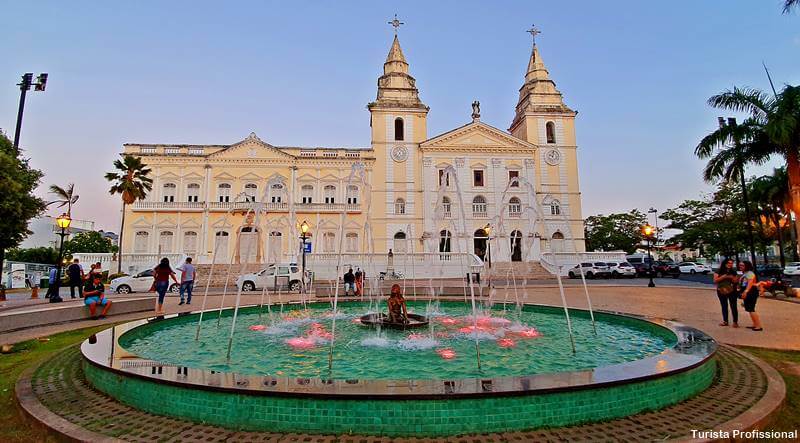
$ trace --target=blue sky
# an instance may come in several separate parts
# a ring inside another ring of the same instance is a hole
[[[315,146],[369,146],[367,103],[375,99],[376,83],[391,42],[392,28],[386,23],[396,12],[406,25],[400,28],[400,40],[424,102],[430,106],[428,129],[430,137],[468,122],[473,99],[482,101],[482,121],[504,129],[510,125],[530,50],[530,37],[524,32],[534,22],[543,32],[538,38],[541,54],[568,105],[579,111],[577,124],[584,216],[654,206],[662,210],[710,189],[699,177],[703,164],[692,156],[698,138],[714,128],[718,112],[705,106],[706,98],[734,85],[769,88],[760,62],[767,63],[777,84],[800,84],[800,14],[782,15],[780,0],[655,2],[625,1],[593,2],[489,1],[323,2],[152,2],[4,2],[0,102],[0,127],[13,136],[19,90],[14,86],[23,72],[50,72],[48,91],[29,95],[21,142],[34,165],[46,173],[43,184],[75,182],[80,199],[74,217],[97,220],[99,228],[118,231],[119,199],[109,196],[103,176],[125,142],[223,144],[238,141],[252,131],[271,144]]]

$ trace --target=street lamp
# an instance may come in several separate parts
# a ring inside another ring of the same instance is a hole
[[[302,287],[304,294],[306,291],[306,239],[308,238],[309,224],[304,220],[300,226],[301,233],[300,238],[302,242],[302,278]]]
[[[13,146],[15,153],[18,153],[19,142],[25,101],[27,91],[31,89],[31,86],[34,86],[34,90],[41,92],[45,91],[48,75],[47,73],[42,73],[37,76],[36,82],[33,81],[33,73],[23,73],[21,83],[16,85],[20,87],[21,93],[19,103],[18,113],[16,125],[16,129],[14,137]]]
[[[56,225],[60,228],[60,232],[58,234],[60,237],[60,242],[57,265],[57,270],[55,282],[56,287],[54,292],[51,296],[51,302],[54,298],[57,300],[61,299],[59,295],[61,282],[63,259],[64,237],[68,235],[68,229],[71,223],[71,219],[69,215],[65,213],[63,213],[56,218]]]
[[[646,223],[641,229],[642,233],[647,240],[648,261],[649,263],[648,268],[649,280],[648,287],[655,287],[653,279],[653,262],[651,252],[651,244],[655,231],[654,227]]]

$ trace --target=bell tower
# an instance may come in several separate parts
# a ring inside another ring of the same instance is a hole
[[[541,228],[539,233],[543,241],[542,252],[557,250],[559,241],[563,236],[575,238],[574,250],[571,245],[566,249],[581,251],[585,249],[584,234],[579,183],[578,179],[577,146],[575,131],[575,119],[577,112],[571,109],[564,103],[562,95],[549,75],[536,44],[536,37],[540,32],[535,26],[528,31],[534,39],[524,82],[519,91],[519,97],[514,118],[509,129],[513,136],[538,146],[534,161],[536,173],[536,189],[546,221],[546,226]]]
[[[415,79],[409,73],[409,66],[400,46],[397,31],[402,23],[396,17],[388,23],[395,28],[395,35],[383,67],[383,74],[378,79],[376,100],[366,105],[370,113],[371,144],[376,160],[372,183],[374,195],[372,209],[372,219],[377,221],[382,219],[383,223],[375,223],[373,227],[385,226],[385,232],[374,232],[376,252],[388,252],[389,248],[397,249],[403,243],[393,240],[405,236],[407,248],[411,253],[410,242],[421,237],[423,216],[421,183],[422,161],[418,145],[427,138],[426,120],[429,109],[420,99]],[[417,242],[414,251],[421,251],[421,247]]]

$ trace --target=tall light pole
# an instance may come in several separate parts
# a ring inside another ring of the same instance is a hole
[[[647,239],[648,262],[649,262],[648,267],[649,280],[648,287],[655,287],[653,279],[653,262],[651,252],[651,244],[655,230],[649,223],[643,226],[641,230],[643,235]]]
[[[659,236],[660,232],[658,226],[658,210],[652,207],[648,210],[648,214],[654,214],[654,227],[655,229],[654,234],[654,244],[656,248],[658,248]]]
[[[19,144],[25,100],[27,91],[31,89],[31,86],[34,86],[34,90],[41,92],[45,91],[48,75],[47,73],[42,73],[37,76],[36,82],[33,81],[33,73],[23,73],[21,83],[17,84],[20,88],[21,92],[20,96],[16,127],[13,144],[14,151],[18,154],[19,150]]]
[[[300,226],[301,233],[300,238],[302,242],[302,271],[301,275],[302,285],[302,289],[305,294],[306,290],[306,239],[308,238],[309,224],[304,220]]]
[[[56,287],[55,293],[54,293],[56,300],[60,300],[60,291],[62,271],[64,242],[64,238],[69,234],[67,230],[71,223],[71,219],[69,215],[65,213],[63,213],[56,218],[56,225],[60,228],[60,232],[58,234],[60,237],[60,243],[58,257],[56,277],[55,281]],[[51,302],[53,299],[53,295],[51,295]]]

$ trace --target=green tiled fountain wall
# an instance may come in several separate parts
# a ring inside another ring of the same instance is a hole
[[[287,397],[219,392],[168,385],[117,374],[84,361],[86,379],[98,389],[131,406],[153,413],[241,430],[337,434],[344,433],[396,436],[445,436],[461,434],[499,432],[568,425],[593,421],[601,421],[631,415],[639,412],[658,409],[687,399],[706,389],[712,382],[716,372],[715,360],[711,359],[702,365],[682,373],[650,380],[601,388],[535,395],[432,400],[386,400],[368,399],[346,400],[336,399]]]

